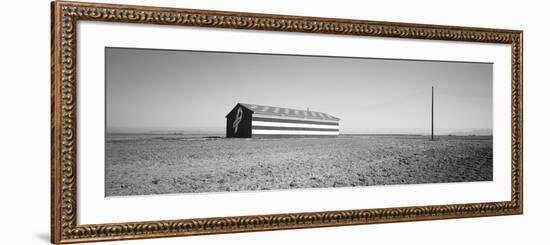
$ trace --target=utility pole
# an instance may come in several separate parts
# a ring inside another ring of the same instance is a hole
[[[431,139],[433,142],[434,138],[434,88],[432,85],[432,92],[431,109]]]

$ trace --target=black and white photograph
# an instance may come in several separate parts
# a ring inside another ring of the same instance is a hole
[[[182,50],[144,49],[120,47],[105,47],[105,196],[123,196],[186,193],[204,193],[374,186],[493,181],[493,63],[430,60],[388,59],[372,57],[351,57]]]

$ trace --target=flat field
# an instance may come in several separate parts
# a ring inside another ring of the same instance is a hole
[[[493,181],[492,136],[439,136],[435,141],[431,141],[425,136],[383,136],[343,135],[333,138],[272,138],[246,139],[160,134],[108,134],[106,141],[106,166],[105,179],[106,196],[146,195],[152,194],[271,190],[298,188],[322,188],[406,184],[460,182],[483,181]]]

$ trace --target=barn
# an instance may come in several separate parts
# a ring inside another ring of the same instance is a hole
[[[226,116],[226,137],[233,137],[247,138],[254,137],[279,136],[339,136],[339,123],[340,119],[325,113],[306,110],[302,110],[250,104],[238,103]]]

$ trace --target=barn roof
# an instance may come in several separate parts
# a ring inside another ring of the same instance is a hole
[[[243,103],[239,103],[239,104],[256,113],[260,114],[281,116],[290,117],[302,118],[311,119],[324,120],[339,121],[340,119],[326,113],[313,111],[302,110],[286,108],[277,107],[260,105],[249,104]]]

